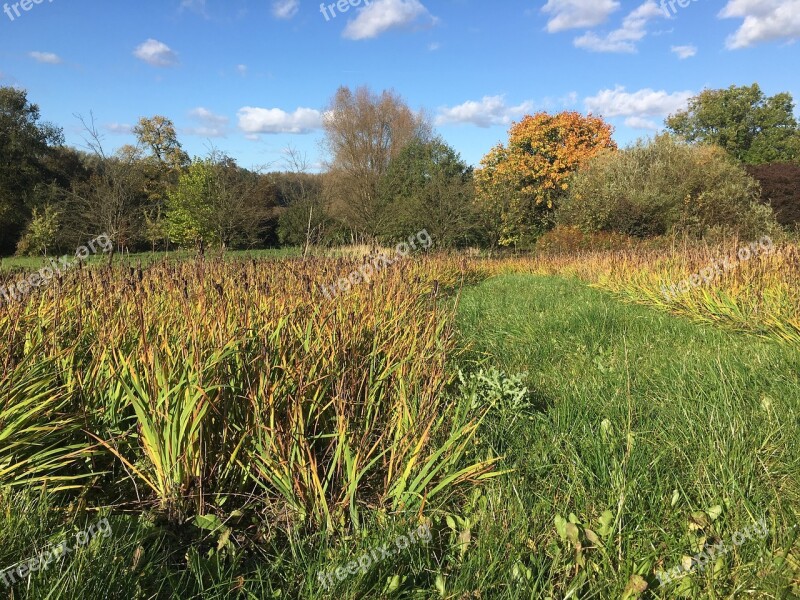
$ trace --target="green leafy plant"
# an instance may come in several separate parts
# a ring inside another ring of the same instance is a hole
[[[0,486],[23,486],[35,488],[48,488],[52,491],[81,487],[86,476],[79,467],[80,459],[88,455],[88,444],[79,438],[80,422],[77,414],[69,410],[70,398],[64,385],[59,382],[54,360],[37,362],[32,353],[0,379]]]

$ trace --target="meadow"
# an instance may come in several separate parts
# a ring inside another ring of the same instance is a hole
[[[558,253],[484,259],[453,253],[416,254],[332,299],[321,290],[364,263],[357,255],[208,255],[92,262],[17,303],[0,306],[0,574],[0,598],[792,598],[800,594],[800,353],[800,264],[797,247],[785,241],[686,293],[667,298],[661,291],[740,247],[735,240],[727,245]],[[51,564],[30,561],[67,539],[71,550]],[[104,521],[109,535],[84,534]],[[744,536],[760,523],[765,534]]]

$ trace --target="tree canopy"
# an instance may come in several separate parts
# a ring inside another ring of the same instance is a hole
[[[476,241],[479,236],[477,218],[474,203],[473,169],[462,160],[458,153],[439,138],[430,141],[414,140],[392,161],[380,187],[382,221],[381,230],[386,235],[398,237],[426,228],[439,247],[462,246]]]
[[[800,160],[800,130],[794,114],[794,102],[790,93],[780,93],[767,98],[757,83],[750,86],[732,86],[726,89],[706,90],[690,100],[688,108],[669,117],[666,122],[667,129],[691,142],[704,142],[719,145],[739,160],[747,164],[759,164],[776,161]]]
[[[641,140],[629,148],[597,156],[586,163],[573,178],[569,196],[559,211],[559,223],[578,227],[585,232],[615,232],[642,238],[671,234],[687,235],[698,238],[731,235],[754,239],[771,232],[775,225],[771,209],[758,203],[758,185],[745,171],[744,167],[735,161],[722,148],[708,144],[689,144],[670,134],[663,134],[651,140]]]
[[[213,244],[228,247],[246,247],[256,243],[261,233],[270,208],[270,198],[259,192],[264,191],[257,177],[248,174],[238,167],[233,159],[221,153],[212,153],[207,158],[194,160],[181,174],[177,184],[169,189],[166,205],[166,225],[170,240],[180,246],[187,247],[197,244]]]
[[[69,251],[100,232],[110,236],[119,250],[132,252],[211,244],[234,249],[283,245],[331,245],[353,242],[388,243],[426,229],[440,247],[491,246],[529,248],[558,223],[577,225],[587,230],[645,237],[681,232],[701,236],[718,231],[750,231],[769,223],[767,211],[781,212],[781,224],[793,225],[800,201],[792,166],[800,166],[800,135],[790,94],[768,97],[757,85],[705,91],[692,100],[686,110],[670,117],[667,124],[676,135],[633,146],[621,154],[612,138],[612,127],[600,117],[572,112],[532,114],[511,125],[507,140],[488,151],[476,170],[436,133],[426,112],[413,110],[396,91],[340,87],[320,115],[324,131],[322,167],[317,173],[308,157],[288,148],[286,169],[266,173],[241,167],[225,154],[212,148],[207,157],[190,160],[183,148],[175,124],[165,115],[138,118],[130,143],[106,152],[93,116],[82,122],[86,152],[66,146],[60,129],[42,120],[39,109],[22,90],[0,87],[0,253],[47,254]],[[738,168],[741,161],[756,163],[765,208],[751,205],[759,187]],[[761,162],[784,159],[775,169]]]
[[[616,149],[611,126],[598,117],[584,116],[576,112],[564,112],[554,115],[542,112],[532,116],[527,116],[510,128],[508,144],[495,146],[481,161],[481,167],[476,173],[478,199],[493,231],[495,242],[502,246],[528,244],[551,225],[554,209],[569,187],[568,179],[582,163],[602,151]]]
[[[413,112],[399,95],[391,91],[385,91],[378,95],[364,86],[353,91],[346,87],[340,87],[324,115],[325,145],[330,157],[326,192],[332,212],[346,223],[354,233],[372,235],[377,234],[378,204],[378,187],[392,160],[410,143],[416,139],[430,140],[431,126],[423,114]]]
[[[10,87],[0,87],[0,250],[13,249],[25,224],[37,203],[36,194],[43,192],[42,188],[56,176],[47,164],[52,159],[56,149],[63,144],[63,135],[60,128],[40,120],[40,111],[38,106],[29,102],[26,91]]]

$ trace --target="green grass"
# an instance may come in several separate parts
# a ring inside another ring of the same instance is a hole
[[[147,515],[113,515],[113,537],[100,540],[14,588],[13,598],[482,598],[621,598],[635,574],[649,585],[641,598],[796,598],[800,581],[800,546],[797,542],[800,515],[800,358],[793,349],[760,339],[691,323],[651,309],[627,304],[570,279],[507,275],[463,291],[457,316],[466,354],[458,359],[461,369],[495,366],[507,373],[527,373],[529,408],[514,412],[496,411],[485,425],[476,452],[502,451],[512,472],[494,482],[454,515],[434,514],[433,542],[411,547],[326,591],[317,584],[317,572],[344,565],[410,528],[401,516],[382,519],[361,537],[325,539],[285,531],[254,513],[241,517],[249,526],[259,522],[264,533],[255,546],[239,536],[236,523],[222,552],[216,552],[220,534],[190,528],[176,532],[149,520]],[[30,555],[48,541],[57,541],[97,519],[73,505],[67,511],[48,500],[16,494],[0,499],[0,570]],[[678,565],[683,556],[696,554],[698,540],[730,542],[733,534],[764,517],[771,531],[765,539],[748,540],[713,567],[661,589],[653,572]],[[386,582],[398,576],[399,589],[385,594]],[[571,516],[575,528],[555,520]],[[0,583],[0,598],[13,596]],[[790,548],[789,561],[779,558]]]
[[[517,469],[513,478],[494,489],[493,509],[483,517],[487,527],[454,585],[466,588],[478,573],[483,573],[484,587],[501,584],[509,563],[520,560],[530,569],[531,577],[523,586],[529,596],[507,586],[506,597],[562,597],[571,591],[575,597],[619,598],[632,575],[639,574],[653,587],[658,586],[652,571],[679,565],[682,556],[697,553],[688,532],[693,513],[721,506],[721,515],[704,528],[708,537],[729,541],[735,532],[764,517],[772,531],[765,541],[748,541],[716,568],[654,593],[658,597],[728,598],[750,593],[760,597],[785,597],[790,577],[797,579],[800,573],[777,568],[775,556],[794,542],[800,517],[800,390],[798,354],[774,343],[693,324],[644,307],[622,304],[610,296],[565,279],[512,276],[492,280],[464,294],[459,318],[465,341],[472,342],[471,360],[489,362],[510,373],[526,371],[537,410],[530,419],[505,428],[509,462]],[[554,516],[572,514],[596,532],[600,515],[607,510],[614,515],[614,533],[604,540],[605,549],[584,551],[585,566],[576,565],[574,547],[554,539]],[[487,563],[492,549],[507,546],[508,562]]]
[[[166,252],[147,252],[128,254],[115,254],[114,260],[135,266],[140,262],[145,265],[166,259],[170,261],[178,262],[187,260],[196,256],[196,251],[190,250],[177,250]],[[260,259],[267,258],[277,259],[292,258],[302,256],[303,249],[298,247],[285,247],[287,248],[226,251],[224,255],[226,259],[256,258]],[[12,257],[0,257],[0,273],[9,272],[31,273],[48,264],[47,260],[41,257],[16,256]],[[91,256],[86,260],[87,264],[102,262],[108,258],[101,254]],[[208,250],[207,257],[217,256],[218,252]]]

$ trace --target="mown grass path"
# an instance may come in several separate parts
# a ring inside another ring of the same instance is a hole
[[[459,308],[459,324],[470,361],[496,366],[508,373],[526,372],[535,409],[491,433],[516,471],[505,482],[497,482],[478,527],[482,530],[452,585],[457,589],[494,590],[494,597],[539,597],[621,598],[636,573],[649,585],[643,597],[731,598],[736,597],[791,597],[800,583],[800,546],[796,542],[800,521],[800,363],[797,350],[762,339],[695,324],[645,307],[626,304],[576,281],[552,277],[503,276],[464,291]],[[764,517],[770,531],[766,538],[745,541],[703,570],[698,569],[678,583],[659,588],[654,573],[674,567],[709,544],[730,542],[734,534]],[[554,519],[573,513],[576,526],[563,541]],[[605,510],[613,515],[612,523],[598,521]],[[600,545],[590,541],[602,529]],[[787,562],[780,559],[795,544]]]

